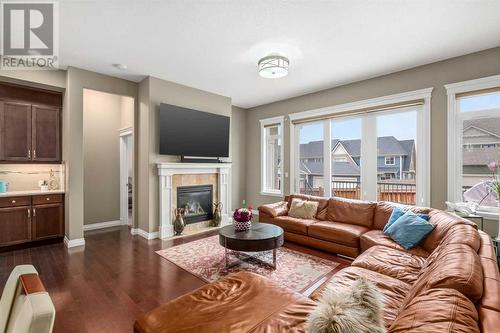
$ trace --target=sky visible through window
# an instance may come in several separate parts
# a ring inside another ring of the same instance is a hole
[[[500,92],[497,92],[489,94],[464,97],[460,98],[460,112],[472,112],[482,110],[500,109]]]
[[[393,114],[381,115],[377,117],[377,128],[377,134],[379,137],[386,136],[393,136],[399,140],[416,139],[416,110],[415,111],[407,112]],[[361,139],[361,118],[353,118],[351,119],[344,119],[341,121],[334,121],[332,124],[332,137],[342,140]],[[314,141],[319,141],[323,140],[323,126],[321,122],[316,124],[309,124],[302,129],[300,133],[300,143],[302,144]]]

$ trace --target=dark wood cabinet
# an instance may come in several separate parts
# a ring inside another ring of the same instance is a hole
[[[57,163],[61,161],[61,121],[62,97],[61,93],[43,91],[17,86],[8,86],[0,83],[0,162],[16,162]],[[41,104],[40,102],[55,103],[53,104]]]
[[[64,211],[62,203],[54,203],[52,204],[38,205],[34,205],[32,209],[32,240],[38,240],[55,237],[63,237],[63,227]]]
[[[62,238],[64,234],[64,197],[62,194],[49,194],[42,195],[15,197],[0,197],[0,247],[54,238]]]
[[[7,245],[13,245],[30,241],[31,239],[31,206],[22,206],[16,207],[0,208],[0,245],[4,246]]]
[[[0,101],[0,158],[5,161],[30,161],[32,158],[31,154],[32,134],[31,126],[32,126],[31,108],[32,108],[31,104],[6,101]]]
[[[32,122],[31,127],[32,134],[31,137],[32,141],[31,145],[32,149],[32,160],[42,162],[52,162],[60,160],[60,111],[58,108],[43,106],[39,106],[33,105],[31,111],[31,118]]]

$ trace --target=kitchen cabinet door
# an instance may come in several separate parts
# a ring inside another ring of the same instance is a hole
[[[61,158],[60,149],[61,151],[60,130],[60,109],[55,107],[32,105],[32,112],[32,160],[40,162],[59,162]]]
[[[8,101],[0,101],[0,159],[4,161],[30,161],[32,156],[31,147],[32,140],[31,125],[31,104]]]
[[[25,206],[23,207],[16,207],[0,208],[0,246],[11,245],[25,242],[31,240],[31,230],[30,226],[31,216],[31,206]]]
[[[52,203],[54,204],[35,205],[33,206],[32,221],[32,240],[37,240],[55,237],[62,237],[64,234],[64,207],[62,203]]]

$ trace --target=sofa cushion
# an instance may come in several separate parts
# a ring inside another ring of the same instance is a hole
[[[352,247],[359,247],[359,240],[361,235],[370,230],[367,228],[362,226],[344,223],[333,222],[327,221],[319,221],[313,223],[309,225],[308,231],[308,235],[312,237],[345,245]]]
[[[398,207],[400,209],[405,211],[410,210],[417,214],[421,213],[422,214],[429,214],[432,210],[431,208],[423,207],[412,206],[383,201],[378,201],[375,209],[374,218],[373,229],[382,230],[388,221],[390,216],[392,213],[394,207]]]
[[[449,289],[430,289],[410,301],[401,312],[388,331],[390,333],[405,333],[409,332],[416,333],[440,332],[447,333],[479,333],[478,320],[478,314],[474,305],[467,298],[457,291]]]
[[[410,285],[399,280],[373,271],[357,267],[347,267],[336,274],[326,283],[312,293],[310,297],[316,301],[327,289],[334,290],[337,288],[343,288],[350,287],[360,276],[365,278],[376,286],[382,294],[384,307],[384,320],[387,327],[391,325],[396,318],[401,308],[405,296],[410,289]]]
[[[425,265],[420,273],[417,281],[408,295],[406,302],[429,289],[438,288],[447,288],[459,291],[473,302],[479,301],[483,293],[483,269],[480,263],[479,257],[475,251],[467,245],[461,244],[452,244],[437,248],[427,259]]]
[[[429,222],[433,224],[435,227],[432,233],[428,235],[421,245],[428,253],[433,252],[444,239],[447,238],[447,242],[452,243],[467,244],[477,251],[479,247],[480,242],[476,224],[472,222],[446,212],[437,210],[432,210],[429,214]]]
[[[326,213],[328,205],[328,198],[307,195],[301,194],[292,194],[290,195],[285,197],[285,201],[287,202],[288,208],[289,209],[291,205],[292,200],[295,198],[302,200],[310,201],[314,201],[318,202],[318,206],[316,215],[316,219],[322,220],[326,220]]]
[[[287,204],[289,204],[285,201],[281,201],[281,202],[263,205],[258,208],[259,212],[265,213],[271,217],[274,217],[287,215],[288,211],[288,207]]]
[[[301,219],[288,216],[279,216],[270,220],[269,222],[279,226],[283,228],[287,232],[295,233],[307,235],[308,231],[308,227],[312,224],[318,221],[313,219]]]
[[[376,245],[380,245],[395,249],[402,251],[406,251],[404,248],[392,240],[391,238],[384,234],[382,230],[370,230],[362,235],[360,239],[360,247],[362,252],[366,251],[369,248]],[[430,255],[426,250],[419,246],[418,246],[408,250],[411,254],[423,257],[427,257]]]
[[[318,207],[318,202],[312,201],[303,200],[295,198],[292,201],[290,208],[287,214],[292,217],[306,219],[313,219],[316,215]]]
[[[425,263],[425,258],[412,254],[406,251],[402,251],[379,245],[375,245],[367,250],[353,261],[352,266],[368,269],[397,279],[409,284],[414,284],[418,276],[418,275]]]
[[[358,225],[371,228],[373,224],[373,219],[376,203],[372,202],[356,200],[352,200],[334,197],[329,199],[327,213],[327,219],[330,221],[339,222]]]
[[[434,229],[434,225],[428,222],[411,211],[407,211],[386,229],[383,232],[407,250],[413,248],[423,241],[424,238]]]
[[[206,285],[192,292],[160,306],[138,319],[133,327],[135,333],[171,332],[282,332],[287,327],[292,327],[298,331],[305,329],[306,314],[314,309],[315,303],[301,295],[280,287],[275,282],[253,273],[241,272],[223,278],[215,282]]]

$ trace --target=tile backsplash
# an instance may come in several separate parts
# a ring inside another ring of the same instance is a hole
[[[35,190],[39,189],[38,182],[41,180],[46,180],[49,182],[51,169],[54,173],[54,177],[59,181],[59,189],[64,189],[65,181],[65,168],[64,164],[0,164],[0,180],[6,181],[9,183],[8,187],[8,191],[16,191]]]

